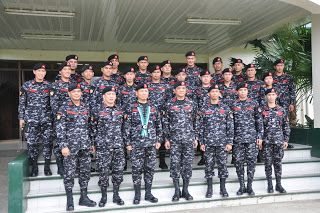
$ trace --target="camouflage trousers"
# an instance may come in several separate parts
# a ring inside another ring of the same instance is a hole
[[[155,146],[151,146],[153,147],[133,147],[132,151],[131,152],[132,174],[132,178],[134,185],[141,185],[142,173],[144,174],[144,180],[145,184],[147,184],[152,185],[154,173],[155,173],[156,157],[156,150]]]
[[[109,182],[110,167],[112,171],[112,181],[114,185],[118,185],[119,186],[123,180],[123,174],[125,163],[125,157],[123,148],[118,148],[112,149],[104,147],[97,147],[96,156],[97,167],[99,174],[99,180],[98,185],[101,187],[107,187]]]
[[[187,180],[191,179],[192,173],[192,165],[194,157],[193,140],[191,140],[187,143],[185,142],[183,143],[179,142],[175,142],[171,143],[170,160],[170,177],[174,179],[179,179],[181,174],[182,179]]]
[[[51,122],[39,123],[31,122],[26,123],[25,136],[27,141],[27,145],[28,155],[30,159],[37,160],[39,155],[41,143],[43,146],[43,150],[42,150],[44,158],[49,160],[51,159],[53,143],[52,140],[52,126]]]
[[[281,177],[282,173],[282,159],[284,155],[283,145],[281,144],[264,144],[263,153],[264,153],[265,161],[265,173],[267,178],[272,178],[272,164],[274,168],[275,177]]]
[[[74,152],[70,151],[70,155],[66,157],[65,156],[63,160],[64,170],[64,184],[66,191],[67,189],[71,190],[73,188],[74,184],[74,179],[76,174],[77,162],[79,166],[79,174],[78,176],[80,188],[83,189],[87,188],[90,177],[91,162],[90,153],[90,149],[85,149],[83,150],[79,150],[78,152]]]
[[[235,164],[237,175],[239,179],[243,179],[244,177],[244,165],[246,162],[247,166],[247,178],[253,180],[255,171],[256,162],[258,153],[258,149],[257,145],[254,140],[254,142],[250,143],[244,143],[234,144],[233,148],[234,152],[233,152],[235,160]]]
[[[217,162],[218,168],[218,177],[221,178],[227,178],[228,176],[227,163],[227,159],[228,153],[225,149],[225,146],[206,146],[206,149],[204,154],[205,160],[205,178],[211,178],[215,175],[214,170],[215,163]]]

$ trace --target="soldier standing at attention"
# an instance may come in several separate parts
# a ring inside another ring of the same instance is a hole
[[[231,109],[226,105],[219,100],[220,93],[217,85],[213,85],[208,89],[209,99],[202,107],[199,111],[199,115],[197,121],[197,126],[199,137],[199,141],[201,146],[201,150],[205,153],[205,177],[207,180],[207,187],[206,198],[212,198],[212,178],[214,175],[214,167],[216,161],[218,165],[218,175],[220,179],[220,194],[223,197],[229,197],[225,187],[225,181],[228,176],[227,165],[227,155],[232,149],[234,129],[233,117]]]
[[[82,76],[76,72],[78,65],[78,56],[73,54],[74,55],[70,55],[66,56],[65,61],[69,66],[70,66],[71,70],[70,80],[75,83],[78,83],[82,81]],[[61,75],[59,73],[56,77],[55,81],[57,81],[61,79]]]
[[[129,110],[126,112],[127,116],[125,123],[125,135],[128,151],[131,151],[132,171],[132,177],[135,193],[133,204],[139,204],[141,197],[141,185],[142,173],[144,173],[145,191],[145,200],[154,203],[158,202],[158,199],[152,195],[151,191],[152,185],[156,162],[156,150],[160,148],[162,139],[162,125],[159,110],[148,101],[149,93],[147,84],[141,84],[136,87],[137,102],[130,106]]]
[[[89,136],[89,108],[81,100],[82,93],[80,84],[71,83],[68,88],[68,93],[71,100],[62,105],[56,115],[57,124],[56,127],[56,131],[59,147],[63,156],[63,163],[65,171],[63,176],[65,189],[67,197],[67,202],[66,211],[74,211],[73,193],[72,190],[74,185],[74,181],[77,162],[79,163],[79,182],[81,193],[78,205],[90,207],[94,207],[96,203],[88,198],[87,193],[87,188],[90,177],[90,169],[91,165],[90,150],[94,152],[94,148]]]
[[[237,195],[241,195],[246,192],[250,195],[254,195],[255,194],[252,188],[258,151],[258,146],[262,146],[263,127],[261,111],[257,102],[248,98],[248,87],[246,83],[240,83],[237,88],[239,99],[235,101],[231,108],[233,112],[234,118],[234,141],[233,152],[235,159],[235,165],[238,178],[240,186],[239,190],[237,191]],[[244,174],[244,166],[245,162],[247,165],[247,188],[245,187]]]
[[[145,84],[149,82],[150,82],[151,78],[149,71],[147,69],[149,64],[148,57],[146,56],[140,56],[137,61],[138,69],[139,69],[136,74],[135,82],[137,85],[141,84]]]
[[[111,80],[120,85],[124,84],[124,79],[121,74],[121,71],[120,73],[118,66],[119,68],[119,56],[117,54],[113,54],[108,57],[108,62],[109,60],[112,64],[112,71]]]
[[[263,81],[257,79],[256,76],[256,68],[254,64],[248,64],[246,67],[246,78],[245,83],[249,84],[248,85],[248,96],[251,100],[252,99],[256,101],[259,101],[260,90],[263,84],[264,84]]]
[[[277,94],[274,88],[272,88],[265,91],[267,101],[267,105],[263,107],[262,115],[263,119],[264,128],[263,143],[263,150],[265,158],[265,173],[267,178],[268,184],[268,193],[273,193],[272,172],[272,166],[274,167],[274,171],[276,179],[276,191],[282,193],[286,193],[286,190],[282,187],[281,183],[282,167],[282,159],[284,155],[284,149],[287,148],[290,135],[290,128],[288,118],[284,109],[280,106],[276,104]]]
[[[81,86],[83,91],[82,99],[85,103],[89,105],[91,110],[91,100],[94,89],[94,88],[92,85],[92,79],[94,76],[93,66],[89,64],[85,64],[81,69],[80,73],[82,77],[83,80],[80,83]]]
[[[185,68],[187,76],[187,78],[186,80],[191,87],[197,88],[201,84],[200,81],[200,74],[202,70],[203,69],[197,66],[196,65],[196,55],[194,51],[190,51],[185,54],[187,65]]]
[[[161,80],[169,85],[171,86],[169,87],[173,87],[173,84],[174,86],[176,80],[174,76],[172,74],[172,69],[171,62],[170,60],[166,60],[161,63],[161,69],[162,73]]]
[[[221,57],[215,57],[213,60],[212,64],[215,72],[212,74],[212,78],[211,83],[216,84],[222,84],[223,82],[223,73],[222,75],[223,67],[223,62]]]
[[[245,77],[243,73],[244,64],[243,63],[242,59],[236,59],[233,64],[233,76],[232,80],[237,84],[245,81]]]
[[[18,112],[19,112],[19,121],[20,129],[26,128],[25,134],[27,142],[28,157],[31,168],[30,176],[34,177],[38,175],[38,160],[40,144],[42,141],[43,147],[43,154],[45,161],[44,170],[45,176],[52,175],[50,164],[53,144],[52,137],[52,117],[50,103],[50,94],[51,84],[45,80],[46,72],[46,65],[42,63],[39,63],[34,65],[33,69],[34,79],[26,82],[22,86],[20,92]]]
[[[237,89],[237,85],[232,81],[232,70],[229,68],[225,68],[222,73],[223,77],[223,83],[219,85],[219,89],[222,97],[222,101],[230,107],[231,107],[234,102],[237,98],[238,97],[236,87]]]
[[[185,82],[178,82],[175,84],[174,91],[175,97],[168,102],[165,109],[165,113],[163,118],[164,122],[165,144],[166,150],[171,148],[170,159],[170,176],[173,180],[174,188],[175,186],[175,192],[172,198],[172,201],[178,201],[181,196],[187,200],[193,200],[193,199],[188,190],[189,185],[192,174],[192,164],[194,157],[194,150],[197,146],[197,137],[195,125],[196,121],[196,111],[197,113],[196,105],[190,99],[186,97],[187,89]],[[180,192],[179,181],[181,175],[183,182],[183,188],[182,193]]]

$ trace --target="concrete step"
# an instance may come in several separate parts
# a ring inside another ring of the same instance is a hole
[[[57,175],[51,176],[40,176],[35,178],[31,177],[27,178],[30,184],[30,190],[27,197],[31,197],[41,195],[49,195],[53,193],[59,192],[64,193],[63,181],[61,177]],[[303,175],[309,175],[320,174],[320,159],[317,158],[313,158],[308,160],[291,161],[283,162],[283,174],[288,177],[292,176]],[[171,184],[171,180],[170,175],[168,170],[161,170],[157,169],[154,176],[154,186],[159,186],[163,184]],[[199,182],[204,182],[204,166],[195,166],[193,170],[193,175],[192,180]],[[124,180],[121,187],[125,189],[132,188],[132,179],[131,172],[127,171],[124,175]],[[97,173],[93,173],[89,183],[88,189],[98,191],[99,189],[98,184],[98,177]],[[265,178],[264,164],[259,163],[261,164],[257,164],[256,169],[255,177],[260,178]],[[237,180],[236,171],[234,165],[228,165],[229,176],[229,180]],[[79,192],[79,188],[78,184],[75,184],[74,190]],[[79,179],[75,178],[75,183],[77,183]],[[216,168],[216,174],[218,173]],[[111,179],[109,182],[111,183]]]
[[[134,194],[133,189],[123,189],[120,191],[120,195],[125,202],[125,206],[118,206],[112,203],[112,192],[108,193],[108,204],[103,208],[96,207],[92,208],[78,206],[79,193],[76,192],[74,196],[75,206],[75,212],[92,212],[118,210],[116,212],[162,212],[200,208],[208,208],[216,206],[228,206],[245,205],[263,203],[280,202],[311,199],[320,199],[320,175],[308,175],[292,177],[284,177],[282,181],[284,187],[288,193],[286,194],[278,194],[280,193],[268,194],[266,191],[266,182],[265,178],[256,178],[253,184],[256,195],[251,197],[246,195],[240,196],[235,196],[239,186],[238,182],[235,180],[227,182],[226,187],[231,197],[222,199],[219,194],[217,183],[214,183],[214,194],[212,199],[205,199],[206,185],[203,181],[198,183],[193,181],[190,185],[189,190],[194,197],[194,201],[186,201],[182,198],[180,202],[174,203],[170,200],[175,190],[172,185],[159,185],[153,187],[153,195],[159,198],[159,203],[155,204],[149,203],[143,200],[140,205],[133,205],[132,201]],[[57,193],[50,196],[40,196],[42,195],[27,198],[27,212],[37,213],[54,212],[64,212],[65,210],[66,199],[65,194]],[[99,202],[101,196],[100,192],[91,192],[89,195],[91,199]],[[144,198],[144,193],[142,190],[142,198]]]

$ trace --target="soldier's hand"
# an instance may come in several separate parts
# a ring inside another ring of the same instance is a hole
[[[167,140],[165,143],[165,147],[167,150],[170,149],[170,142]]]
[[[161,147],[161,143],[157,142],[155,145],[155,146],[157,150]]]
[[[262,140],[261,139],[257,139],[257,143],[259,150],[262,150]]]
[[[287,149],[288,145],[288,142],[284,142],[283,147],[285,149]]]
[[[63,156],[66,157],[70,155],[70,151],[69,148],[65,147],[67,148],[63,148],[61,151]]]
[[[200,147],[200,150],[204,152],[205,152],[205,145],[203,143]]]
[[[194,140],[193,144],[193,148],[197,148],[198,144],[197,140]]]
[[[127,148],[128,151],[132,151],[132,146],[130,145],[128,145]]]
[[[23,129],[25,125],[25,121],[23,120],[19,120],[19,125],[20,129]]]
[[[96,152],[96,150],[95,146],[91,146],[91,152],[94,153]]]
[[[227,144],[225,148],[226,151],[229,152],[232,150],[232,145],[231,144]]]
[[[289,105],[289,111],[292,112],[293,112],[295,108],[294,105],[290,104],[292,105]]]

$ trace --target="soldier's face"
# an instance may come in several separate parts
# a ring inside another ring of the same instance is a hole
[[[283,72],[284,68],[284,63],[280,63],[275,66],[274,67],[277,72]]]
[[[238,95],[240,99],[244,99],[247,98],[248,94],[248,89],[246,88],[240,88],[238,91]]]
[[[69,78],[71,75],[71,70],[70,66],[66,66],[61,70],[59,71],[61,72],[59,72],[62,77],[65,78]]]
[[[125,74],[124,77],[126,80],[126,81],[130,82],[134,81],[135,77],[135,73],[133,72],[129,72]]]
[[[152,79],[155,80],[159,80],[161,77],[161,71],[160,70],[156,70],[152,72],[151,75]]]
[[[178,86],[178,87],[174,89],[174,92],[177,97],[184,97],[186,95],[187,91],[187,90],[186,86]]]
[[[273,92],[269,93],[266,95],[267,102],[270,103],[275,103],[277,98],[277,94]]]
[[[41,69],[33,70],[34,76],[35,74],[35,79],[38,80],[42,81],[42,79],[43,81],[46,75],[46,70],[42,68]]]
[[[72,101],[79,101],[81,97],[82,94],[81,89],[75,89],[73,90],[69,92],[68,92],[70,97]]]
[[[256,69],[254,68],[248,68],[246,72],[247,77],[250,78],[254,78],[256,74]]]
[[[171,74],[172,69],[171,64],[166,64],[160,69],[164,72],[163,73],[167,74]]]
[[[211,99],[214,100],[218,100],[220,95],[220,93],[219,89],[212,89],[208,94]]]
[[[86,80],[91,80],[93,78],[94,74],[94,72],[92,70],[88,69],[83,72],[82,73],[83,78]]]
[[[178,81],[185,81],[185,80],[187,76],[188,75],[184,72],[181,72],[177,74],[176,77]]]
[[[213,65],[213,67],[215,71],[216,72],[221,71],[223,66],[224,65],[220,62],[215,62]]]
[[[112,64],[113,64],[113,68],[118,68],[119,64],[119,60],[114,58],[114,59],[111,60]]]
[[[210,84],[211,79],[211,75],[205,75],[201,76],[202,85],[203,84]]]
[[[233,74],[231,72],[227,72],[223,74],[223,77],[224,81],[229,82],[231,81]]]
[[[268,76],[266,77],[265,77],[264,81],[266,85],[268,85],[269,86],[273,84],[273,77],[272,76]]]
[[[76,69],[78,65],[78,61],[74,59],[71,59],[66,62],[70,65],[71,69],[72,70],[76,70]]]
[[[196,57],[194,56],[189,56],[185,59],[187,60],[187,65],[192,66],[194,65],[196,61]]]
[[[143,89],[138,89],[140,90],[136,91],[136,95],[139,100],[147,100],[149,95],[149,92],[147,88]]]
[[[111,65],[107,65],[101,69],[102,72],[104,76],[109,77],[112,75],[112,66]]]
[[[107,92],[103,95],[103,99],[105,103],[110,104],[114,104],[116,100],[116,93],[114,91],[111,91]]]
[[[235,71],[238,72],[242,71],[243,67],[243,64],[241,63],[235,63],[234,66],[233,65]]]
[[[150,63],[146,60],[142,60],[137,63],[137,64],[140,70],[146,70],[149,64]]]

